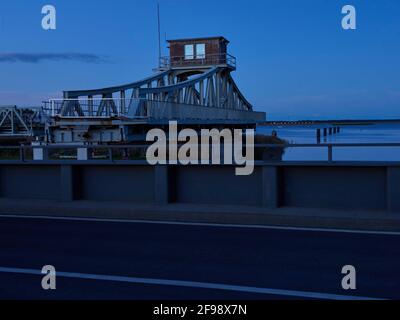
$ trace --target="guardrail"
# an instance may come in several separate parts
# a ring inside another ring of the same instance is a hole
[[[160,59],[160,64],[161,68],[180,67],[184,67],[189,66],[187,67],[197,66],[195,67],[207,66],[228,65],[229,67],[236,68],[237,62],[236,57],[229,54],[208,54],[204,55],[198,56],[193,55],[189,56],[184,56],[162,57]]]
[[[106,162],[126,162],[143,164],[146,160],[146,154],[147,148],[152,144],[125,145],[48,145],[44,144],[40,145],[0,146],[0,162],[26,162],[35,161],[35,151],[43,156],[36,157],[44,161],[54,161],[71,162],[79,160],[79,152],[85,151],[88,155],[86,160],[94,160]],[[327,143],[325,144],[258,144],[254,145],[255,155],[255,163],[273,162],[274,164],[296,162],[300,161],[293,161],[283,160],[282,156],[286,150],[290,149],[309,148],[322,148],[327,150],[327,156],[325,160],[300,160],[305,163],[310,162],[335,163],[346,162],[341,160],[334,160],[334,152],[335,148],[356,148],[375,147],[379,148],[400,147],[400,143]],[[400,160],[382,160],[382,162],[393,163],[400,163]],[[371,162],[371,159],[364,159],[355,162]],[[224,147],[221,144],[221,157],[223,158]],[[185,143],[177,144],[178,148]]]
[[[245,120],[257,122],[265,120],[265,113],[245,110],[226,108],[189,103],[180,103],[168,101],[152,100],[135,98],[129,99],[107,98],[101,98],[93,99],[52,99],[43,102],[43,111],[50,117],[75,118],[109,119],[125,117],[131,119],[186,119],[207,120],[211,119],[226,120]],[[65,112],[65,108],[69,108],[69,112]]]
[[[96,158],[85,161],[77,161],[73,158],[82,146],[69,146],[71,154],[64,153],[64,160],[30,161],[25,152],[41,152],[44,146],[26,147],[13,147],[16,155],[14,160],[0,161],[0,199],[32,199],[69,202],[74,201],[122,202],[145,203],[164,205],[172,203],[262,207],[272,209],[281,207],[347,210],[377,211],[383,213],[400,213],[400,162],[364,162],[332,161],[318,162],[312,161],[294,162],[278,161],[274,162],[260,161],[255,163],[253,174],[245,176],[237,176],[231,165],[149,165],[145,159],[140,159],[141,153],[123,159],[115,152],[115,148],[139,148],[144,146],[98,146],[99,151],[95,153]],[[60,146],[48,146],[46,150],[55,153]],[[399,146],[399,144],[386,144],[386,146]],[[273,148],[284,147],[275,144]]]
[[[47,101],[43,101],[43,111],[50,117],[61,116],[63,108],[68,104],[72,104],[74,108],[73,117],[79,116],[82,117],[118,117],[127,115],[128,110],[132,103],[138,103],[142,100],[133,98],[131,99],[105,98],[93,98],[91,99],[85,98],[79,99],[51,99]]]

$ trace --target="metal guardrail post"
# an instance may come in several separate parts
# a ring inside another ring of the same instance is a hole
[[[387,170],[387,210],[391,213],[400,213],[400,199],[399,195],[400,187],[400,167],[388,167]]]
[[[19,153],[20,159],[18,159],[22,162],[26,161],[25,160],[24,157],[25,159],[24,154],[24,147],[22,146],[20,146],[19,151],[20,155]]]
[[[74,200],[75,183],[74,178],[74,167],[70,165],[64,165],[60,166],[60,196],[62,201],[69,202]]]
[[[165,205],[169,203],[169,199],[171,191],[170,188],[171,188],[169,178],[170,171],[168,166],[164,165],[156,165],[154,168],[154,190],[155,202],[159,205]]]
[[[278,168],[275,166],[263,166],[262,169],[262,206],[271,209],[275,209],[279,207],[279,185]]]
[[[328,145],[328,160],[329,162],[333,162],[333,147],[330,143],[330,145]]]

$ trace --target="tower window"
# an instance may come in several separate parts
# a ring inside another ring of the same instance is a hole
[[[194,45],[185,45],[185,60],[193,60],[194,58]]]
[[[204,59],[205,57],[205,44],[196,44],[196,59]]]

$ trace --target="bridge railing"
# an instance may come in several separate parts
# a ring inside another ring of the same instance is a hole
[[[70,161],[85,160],[109,162],[122,162],[143,164],[147,162],[146,157],[146,153],[151,143],[146,144],[128,145],[95,145],[91,144],[69,145],[47,145],[43,143],[37,143],[37,145],[5,146],[0,146],[0,162],[8,161],[19,162],[27,162],[39,160],[60,162]],[[400,143],[365,143],[361,144],[357,143],[339,144],[328,143],[326,144],[262,144],[251,145],[247,147],[254,147],[254,163],[261,163],[285,164],[296,163],[317,163],[335,164],[346,163],[350,161],[359,163],[368,162],[400,163],[400,151],[398,159],[395,157],[388,159],[376,157],[372,159],[367,157],[355,160],[342,160],[335,158],[335,149],[352,149],[353,151],[359,148],[376,148],[378,151],[384,148],[392,150],[395,148],[400,148]],[[312,160],[285,160],[283,155],[290,150],[301,149],[309,151],[310,147],[312,149],[325,149],[326,153],[324,159]],[[224,164],[224,144],[220,146],[221,164]],[[245,144],[243,147],[243,155],[245,155]],[[179,148],[184,143],[180,143],[177,147]],[[202,146],[198,145],[199,151]]]
[[[168,119],[172,120],[191,119],[198,119],[202,120],[215,119],[225,120],[230,119],[258,121],[265,121],[265,113],[246,110],[233,109],[222,106],[221,107],[209,106],[191,103],[180,103],[169,101],[161,101],[154,95],[154,100],[134,98],[130,99],[107,98],[89,99],[85,98],[77,99],[52,99],[43,102],[43,109],[46,114],[51,117],[74,118],[112,118],[125,117],[131,119],[142,119],[146,118],[155,119]]]
[[[160,64],[161,68],[182,67],[189,67],[196,66],[194,67],[209,66],[213,66],[226,65],[235,69],[236,69],[237,63],[236,57],[226,53],[227,54],[209,54],[198,56],[194,55],[188,56],[184,56],[160,57]]]
[[[94,98],[92,99],[82,98],[80,99],[51,99],[47,101],[43,101],[43,109],[46,114],[52,117],[58,116],[75,117],[117,117],[126,115],[130,104],[135,101],[139,101],[139,99],[129,99],[107,98]]]

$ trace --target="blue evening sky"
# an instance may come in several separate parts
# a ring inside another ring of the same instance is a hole
[[[163,37],[172,38],[223,35],[231,41],[230,52],[238,58],[238,69],[233,75],[242,91],[258,110],[266,111],[274,119],[335,118],[400,118],[400,0],[257,0],[160,0]],[[39,105],[42,100],[59,96],[62,89],[77,89],[101,87],[127,83],[148,76],[157,64],[156,0],[115,0],[111,1],[87,0],[1,0],[0,5],[0,104]],[[41,7],[46,4],[53,4],[57,10],[57,31],[44,31],[41,27]],[[357,10],[357,31],[346,31],[341,28],[341,7],[347,4],[353,4]],[[22,61],[21,54],[43,59]],[[58,60],[45,59],[50,54],[60,55]],[[11,62],[9,57],[19,57]],[[167,50],[163,42],[165,55]]]

